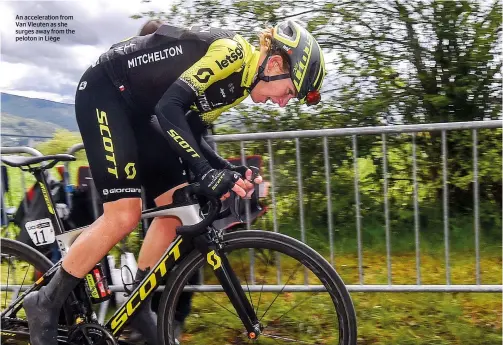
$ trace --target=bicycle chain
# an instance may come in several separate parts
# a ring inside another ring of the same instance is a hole
[[[69,343],[73,345],[91,345],[95,344],[114,345],[118,345],[117,341],[114,337],[111,332],[104,327],[98,324],[92,323],[82,323],[73,327],[70,332],[68,338]]]

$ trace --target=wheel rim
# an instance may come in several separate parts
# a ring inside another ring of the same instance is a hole
[[[2,287],[1,294],[1,309],[2,311],[22,293],[26,288],[35,283],[36,280],[42,276],[42,273],[32,264],[14,255],[6,253],[1,253],[1,283]]]
[[[327,291],[306,292],[302,291],[288,291],[288,285],[297,285],[302,290],[306,281],[310,285],[323,285],[322,281],[326,278],[324,273],[320,271],[320,277],[313,273],[314,268],[311,262],[305,258],[300,261],[287,257],[284,253],[269,249],[261,250],[248,248],[255,246],[249,240],[243,249],[234,248],[228,252],[228,257],[235,272],[244,288],[245,293],[261,322],[263,332],[256,340],[249,339],[240,320],[224,292],[197,292],[193,294],[192,309],[185,320],[182,334],[177,337],[181,344],[204,344],[208,343],[235,344],[255,343],[260,344],[341,344],[344,337],[340,316],[335,309],[335,297]],[[204,285],[219,285],[212,272],[212,267],[205,264],[203,257],[193,264],[197,267],[204,266]],[[182,301],[176,312],[170,313],[171,321],[183,319]],[[175,294],[177,302],[188,297],[187,293],[181,294],[179,290]],[[277,270],[279,264],[282,274],[278,277]],[[247,262],[255,261],[253,269]],[[194,284],[194,279],[189,279],[188,285]],[[275,291],[267,291],[274,285]]]

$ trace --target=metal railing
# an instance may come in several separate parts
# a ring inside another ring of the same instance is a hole
[[[241,161],[245,162],[245,141],[267,141],[272,206],[273,232],[279,232],[277,209],[276,177],[274,171],[274,154],[271,140],[295,140],[301,238],[304,243],[306,239],[305,218],[303,200],[302,171],[302,156],[300,145],[300,138],[318,138],[322,139],[326,183],[327,215],[328,222],[327,226],[330,250],[330,263],[334,264],[334,232],[330,178],[331,174],[328,137],[351,137],[352,143],[354,174],[355,217],[358,254],[358,278],[359,284],[347,286],[350,291],[365,292],[503,292],[502,284],[481,284],[480,257],[480,228],[478,174],[478,130],[502,128],[503,122],[499,120],[487,121],[393,126],[292,131],[244,134],[217,135],[210,138],[217,143],[230,142],[240,142]],[[447,131],[458,131],[471,129],[473,142],[473,177],[474,193],[473,198],[474,212],[475,256],[475,284],[452,284],[451,279],[449,255],[450,251],[449,244],[448,174],[447,167]],[[445,250],[446,284],[424,285],[421,278],[419,205],[418,191],[416,134],[422,132],[441,132],[443,226]],[[416,284],[404,285],[393,284],[391,256],[388,184],[387,135],[411,132],[414,224],[414,232],[416,263]],[[361,218],[358,161],[358,135],[380,135],[382,139],[383,163],[383,181],[387,280],[387,284],[365,284],[364,280]],[[307,275],[303,286],[289,286],[283,291],[318,291],[321,287],[307,285]],[[186,290],[219,291],[220,287],[208,285],[186,286]],[[249,290],[277,291],[278,285],[264,286],[251,286]],[[73,154],[84,146],[80,144],[69,151]],[[112,286],[112,291],[123,291],[123,286]],[[277,270],[278,284],[281,274],[279,265]],[[248,229],[250,224],[248,211],[246,215]],[[253,260],[249,271],[253,272]],[[6,152],[3,147],[2,152]]]
[[[503,121],[499,120],[485,121],[407,125],[401,125],[393,126],[289,131],[260,133],[219,135],[212,138],[216,143],[231,142],[239,142],[241,147],[241,155],[244,156],[244,141],[267,141],[268,155],[270,159],[270,173],[274,231],[278,232],[274,169],[272,144],[272,140],[295,140],[297,176],[299,199],[299,211],[301,234],[301,240],[305,243],[305,226],[301,166],[301,152],[299,142],[299,138],[322,138],[326,184],[327,213],[330,251],[330,263],[334,265],[334,255],[333,220],[331,198],[329,149],[327,138],[332,137],[351,137],[354,172],[354,182],[355,216],[358,258],[358,273],[359,285],[348,285],[349,291],[398,292],[426,291],[475,292],[503,292],[503,286],[498,284],[486,285],[481,284],[480,273],[480,229],[478,175],[478,145],[477,134],[478,130],[502,128]],[[473,173],[474,196],[473,194],[474,214],[476,284],[472,285],[462,284],[451,284],[451,277],[449,255],[449,229],[447,149],[447,131],[459,131],[462,130],[471,130],[473,143]],[[388,193],[387,135],[401,133],[410,133],[412,139],[414,226],[416,261],[416,285],[397,285],[392,283],[390,232]],[[437,285],[423,285],[421,277],[420,244],[420,233],[418,197],[416,134],[423,132],[441,132],[443,226],[445,251],[446,283]],[[383,156],[383,177],[386,255],[387,279],[387,285],[370,285],[364,283],[361,212],[361,205],[359,188],[358,153],[358,136],[381,135]]]

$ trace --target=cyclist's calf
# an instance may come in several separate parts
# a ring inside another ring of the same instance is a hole
[[[141,198],[126,198],[104,204],[104,214],[86,229],[83,232],[72,245],[67,255],[63,260],[63,266],[66,271],[75,276],[81,278],[85,276],[94,266],[100,260],[123,238],[135,229],[141,217]]]

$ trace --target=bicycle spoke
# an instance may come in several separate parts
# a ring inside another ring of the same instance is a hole
[[[279,296],[283,291],[293,277],[299,269],[301,266],[300,262],[299,264],[295,270],[289,277],[286,283],[275,297],[260,319],[258,320],[261,321],[266,314]]]
[[[320,292],[315,292],[317,293],[312,294],[308,297],[307,297],[299,303],[294,306],[287,311],[288,312],[283,313],[280,317],[273,320],[268,323],[270,323],[278,321],[284,316],[291,311],[295,309],[306,301],[318,295],[319,293]],[[264,329],[268,327],[266,326],[265,326]]]
[[[264,284],[262,284],[261,290],[259,296],[257,307],[255,314],[258,315],[259,308],[262,294],[264,288]],[[264,281],[263,279],[262,281]]]
[[[5,294],[4,305],[6,308],[7,304],[7,300],[8,286],[9,282],[10,268],[10,264],[11,258],[10,255],[7,261],[8,261],[7,280],[6,289]]]
[[[214,325],[219,326],[225,328],[229,330],[236,331],[238,333],[242,333],[240,334],[246,335],[246,332],[236,328],[233,328],[223,324],[218,324],[218,323]]]
[[[239,318],[239,316],[235,313],[222,305],[218,302],[207,295],[206,293],[202,292],[201,294],[213,302],[233,315]]]
[[[251,292],[250,291],[248,282],[246,276],[246,272],[243,261],[242,256],[243,255],[239,255],[240,260],[243,273],[244,277],[248,292],[249,298],[251,304],[253,309],[254,309],[253,301],[251,296]]]
[[[20,291],[22,291],[22,287],[24,284],[26,277],[28,273],[29,269],[27,269],[23,278],[22,283],[21,281],[21,286],[18,291],[16,295],[16,299],[19,295]]]
[[[275,338],[276,337],[270,337],[275,343],[280,344]],[[267,337],[267,336],[262,334],[261,336],[263,336]]]
[[[260,261],[264,263],[267,267],[269,266],[271,262],[271,258],[268,257],[264,250],[257,250],[258,254],[257,256]],[[257,310],[256,308],[255,314],[258,315],[261,299],[263,291],[265,284],[264,285],[265,280],[263,276],[261,280],[262,281],[262,285],[257,305]]]

